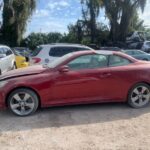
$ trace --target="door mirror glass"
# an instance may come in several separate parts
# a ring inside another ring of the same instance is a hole
[[[62,66],[59,68],[59,72],[64,73],[69,71],[69,67],[67,66]]]
[[[2,58],[6,57],[6,54],[0,54],[0,58]]]

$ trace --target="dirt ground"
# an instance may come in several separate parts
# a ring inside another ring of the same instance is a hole
[[[3,150],[150,150],[150,105],[149,107],[138,110],[133,109],[124,104],[99,104],[95,105],[73,106],[65,107],[61,107],[44,109],[40,110],[34,115],[29,117],[23,118],[14,116],[8,111],[0,111],[0,149]]]

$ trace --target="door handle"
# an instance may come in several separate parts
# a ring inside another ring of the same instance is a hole
[[[103,73],[99,76],[102,78],[106,78],[111,76],[111,73]]]

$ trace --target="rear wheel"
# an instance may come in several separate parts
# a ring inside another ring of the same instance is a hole
[[[144,83],[139,83],[141,84],[137,84],[130,90],[128,98],[128,103],[131,107],[136,108],[140,108],[144,107],[148,105],[150,101],[150,86]]]
[[[8,102],[9,109],[11,110],[11,113],[12,111],[15,115],[22,116],[27,116],[33,114],[37,109],[39,104],[39,100],[36,94],[32,90],[28,89],[21,88],[21,89],[14,90],[10,95],[9,95],[7,103]]]

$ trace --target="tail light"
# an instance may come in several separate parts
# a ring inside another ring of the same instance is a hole
[[[41,62],[41,59],[39,58],[32,58],[33,63],[37,63]]]

